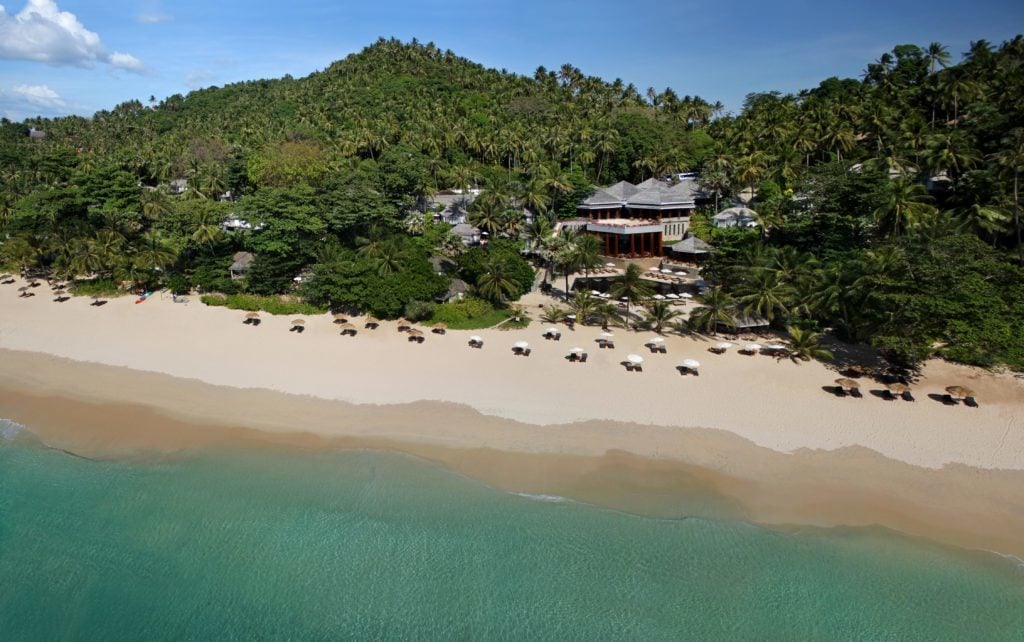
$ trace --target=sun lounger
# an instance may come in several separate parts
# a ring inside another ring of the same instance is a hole
[[[915,401],[914,397],[910,391],[904,391],[901,396],[904,401],[911,401],[911,402]]]
[[[587,353],[582,353],[579,358],[579,362],[581,363],[585,363],[586,362],[588,357]]]

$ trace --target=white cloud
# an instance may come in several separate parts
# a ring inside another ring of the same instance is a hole
[[[109,64],[113,67],[130,71],[141,73],[145,71],[145,66],[140,60],[133,55],[119,52],[113,52],[108,59]]]
[[[30,0],[18,14],[9,14],[0,4],[0,58],[28,60],[54,65],[91,67],[97,62],[103,62],[115,67],[137,72],[144,72],[144,65],[136,58],[128,54],[107,54],[98,34],[88,30],[71,12],[61,11],[54,0]]]
[[[216,74],[210,70],[204,69],[197,69],[188,73],[185,79],[187,86],[191,89],[199,89],[210,85],[216,79]]]
[[[136,21],[142,24],[156,24],[173,21],[173,16],[159,12],[151,12],[149,13],[143,13],[136,16]]]
[[[8,89],[0,88],[0,110],[6,118],[17,121],[30,116],[45,116],[49,117],[65,115],[75,107],[69,104],[55,91],[47,85],[39,85],[19,84]]]
[[[60,108],[65,106],[63,99],[52,89],[45,85],[17,85],[12,88],[11,93],[14,97],[22,100],[30,104],[42,107],[55,108]]]

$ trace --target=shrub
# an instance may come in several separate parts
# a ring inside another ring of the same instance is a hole
[[[314,315],[326,312],[326,308],[303,302],[285,300],[275,296],[262,296],[235,294],[229,295],[214,294],[201,296],[200,299],[204,304],[212,306],[224,306],[230,309],[250,311],[262,311],[276,315]]]
[[[421,321],[430,318],[434,313],[436,305],[428,302],[414,300],[406,304],[404,311],[405,318],[411,321]]]
[[[73,283],[70,289],[72,294],[78,296],[117,296],[124,293],[112,279],[94,279],[85,281],[77,281]]]
[[[479,329],[495,326],[509,317],[510,312],[507,308],[495,309],[491,303],[480,299],[469,298],[444,304],[437,306],[431,319],[431,323],[444,322],[452,329]]]

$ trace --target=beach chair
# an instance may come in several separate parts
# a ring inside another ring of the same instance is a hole
[[[901,396],[904,401],[908,401],[912,402],[915,401],[914,397],[910,391],[904,391]]]
[[[860,392],[859,388],[852,388],[850,391],[850,396],[854,397],[855,398],[862,398],[863,394]]]
[[[979,408],[979,405],[974,397],[966,397],[964,400],[964,404],[969,407],[975,408]]]
[[[522,355],[527,357],[530,356],[532,350],[531,348],[527,348],[522,351]]]
[[[579,362],[581,363],[585,363],[586,362],[588,357],[587,353],[582,353],[579,358]]]
[[[662,354],[667,354],[667,347],[663,344],[657,347],[659,348],[656,350]]]

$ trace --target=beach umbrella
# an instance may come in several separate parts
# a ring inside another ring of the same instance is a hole
[[[644,360],[642,356],[635,354],[629,354],[625,359],[630,363],[636,365],[643,364]]]
[[[259,316],[258,312],[248,312],[245,316],[246,319],[255,319],[259,317]]]
[[[909,391],[911,387],[902,383],[897,382],[893,383],[886,384],[887,389],[894,394],[899,395]]]
[[[727,350],[734,345],[728,342],[721,342],[716,345],[716,349],[717,348],[721,350]]]
[[[626,302],[628,301],[628,297],[620,297],[619,301]]]
[[[667,269],[663,269],[659,271],[662,274],[673,274],[672,270]]]
[[[571,354],[581,354],[585,352],[584,348],[579,347],[575,347],[569,350],[570,355]]]
[[[650,272],[655,273],[659,273],[660,271],[658,267],[652,267],[647,270]]]
[[[685,359],[682,363],[683,367],[693,370],[699,369],[700,365],[699,361],[692,359]]]
[[[664,300],[666,297],[664,295],[658,294],[656,294],[652,297],[656,300]]]
[[[610,339],[614,338],[614,334],[607,332],[603,332],[600,336],[605,339]]]
[[[961,399],[965,399],[969,397],[973,397],[975,395],[974,391],[966,387],[960,386],[950,386],[945,388],[946,392],[955,398]]]
[[[469,337],[469,341],[482,344],[483,340],[481,336],[475,335],[473,335]]]
[[[417,337],[419,336],[423,336],[423,332],[422,331],[418,329],[413,328],[407,331],[407,333],[411,336]]]
[[[840,378],[835,380],[835,383],[847,390],[859,389],[859,383],[853,379],[847,378]]]
[[[365,323],[371,323],[375,324],[380,323],[378,319],[372,316],[369,316],[365,318]]]
[[[525,341],[519,341],[515,343],[514,344],[514,348],[524,350],[528,348],[529,348],[529,343]]]
[[[566,318],[572,320],[576,320],[577,316],[574,314],[568,314],[567,313]]]
[[[343,323],[347,321],[347,317],[345,314],[341,313],[334,313],[332,315],[335,320],[336,323]]]
[[[648,341],[648,344],[660,344],[665,342],[665,339],[662,337],[654,337]]]
[[[594,296],[600,296],[601,294],[601,292],[600,291],[592,290],[589,292]]]
[[[775,343],[777,344],[769,344],[767,347],[768,350],[777,351],[782,350],[786,350],[787,346],[786,345]]]
[[[689,293],[683,293],[679,295],[679,296],[684,299],[692,299],[693,295]]]
[[[762,347],[760,344],[754,343],[750,343],[744,346],[744,350],[748,352],[759,352]]]
[[[679,295],[678,295],[674,293],[669,293],[669,294],[665,296],[669,299],[678,299],[680,298]]]
[[[352,330],[356,330],[356,328],[352,323],[346,322],[341,324],[340,323],[339,328],[343,331]]]
[[[617,264],[613,263],[609,262],[610,263],[606,263],[605,266],[611,268],[615,268]]]
[[[301,319],[295,319],[290,323],[294,326],[301,326],[305,325],[305,320]]]
[[[446,323],[442,322],[436,322],[432,327],[433,329],[446,330],[448,329],[448,325]]]
[[[23,292],[28,290],[31,288],[28,286],[21,286],[23,287],[19,287],[18,290],[19,292]]]

